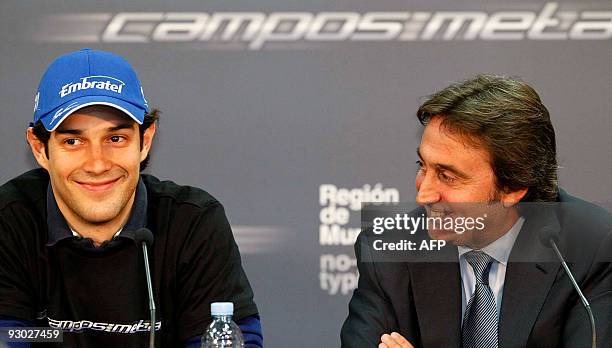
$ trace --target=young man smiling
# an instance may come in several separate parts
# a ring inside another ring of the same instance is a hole
[[[49,173],[51,186],[56,203],[71,228],[83,237],[90,238],[97,247],[111,238],[126,224],[133,205],[140,171],[139,165],[148,155],[156,128],[153,122],[144,132],[141,143],[138,124],[127,117],[122,111],[103,105],[92,105],[75,111],[52,132],[46,144],[39,140],[32,127],[27,130],[27,138],[37,162]]]
[[[156,130],[157,110],[150,111],[138,78],[128,62],[116,55],[107,52],[85,49],[61,56],[51,64],[42,78],[36,98],[33,124],[27,131],[27,139],[35,158],[42,168],[30,171],[8,182],[0,188],[0,326],[50,326],[64,329],[64,346],[97,347],[142,347],[148,342],[149,320],[147,291],[141,250],[134,241],[134,231],[145,226],[153,232],[155,239],[150,254],[154,292],[159,319],[155,324],[157,345],[199,347],[201,335],[210,319],[209,304],[216,301],[234,302],[235,318],[244,332],[247,347],[262,347],[260,320],[249,283],[241,266],[240,255],[221,204],[204,191],[164,181],[140,173],[146,166]]]
[[[591,305],[596,321],[599,347],[612,346],[612,218],[608,212],[594,205],[572,197],[558,187],[555,136],[548,112],[533,88],[520,80],[490,75],[480,75],[472,79],[451,85],[431,96],[418,110],[417,117],[425,127],[417,153],[419,169],[416,178],[416,202],[423,207],[414,212],[436,217],[487,216],[484,229],[458,233],[440,228],[421,231],[427,238],[444,240],[451,246],[439,254],[416,262],[379,262],[372,249],[373,236],[367,230],[361,233],[355,246],[360,276],[358,285],[349,304],[349,313],[341,332],[342,346],[392,348],[437,347],[590,347],[590,324],[581,303],[568,277],[548,247],[549,239],[541,237],[550,232],[556,233],[561,250],[571,262],[570,267]],[[542,202],[558,202],[554,206]]]

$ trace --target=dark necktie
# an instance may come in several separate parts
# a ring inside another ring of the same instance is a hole
[[[489,272],[493,259],[488,255],[481,251],[471,251],[465,254],[466,260],[474,270],[476,281],[475,290],[467,305],[464,317],[462,331],[462,344],[463,348],[498,348],[498,322],[495,298],[488,282],[489,276]]]

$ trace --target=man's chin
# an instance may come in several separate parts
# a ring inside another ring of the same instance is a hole
[[[83,214],[79,214],[81,219],[92,225],[102,225],[113,221],[118,215],[113,212],[103,211],[90,211]]]
[[[104,224],[109,222],[116,218],[121,213],[121,209],[116,203],[122,201],[116,197],[102,197],[98,199],[87,197],[87,199],[80,198],[77,209],[73,209],[82,220],[88,223],[96,225]]]

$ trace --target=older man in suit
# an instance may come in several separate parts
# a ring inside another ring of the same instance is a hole
[[[540,240],[543,231],[558,236],[560,248],[570,261],[570,267],[593,309],[600,347],[612,347],[612,217],[603,209],[572,197],[558,187],[555,136],[548,112],[534,89],[520,80],[490,75],[480,75],[472,79],[452,85],[430,97],[418,110],[417,116],[425,128],[417,153],[419,169],[416,178],[417,202],[428,217],[448,217],[463,214],[460,203],[484,203],[488,216],[486,228],[460,233],[442,228],[425,230],[428,238],[446,241],[452,248],[445,248],[452,261],[440,262],[382,262],[376,258],[372,242],[377,236],[366,230],[359,237],[355,247],[360,275],[359,284],[349,304],[349,313],[341,332],[342,347],[373,347],[388,348],[403,347],[588,347],[591,336],[589,321],[578,296],[560,263],[549,257],[552,252],[547,243]],[[558,202],[555,209],[546,209],[542,202]]]

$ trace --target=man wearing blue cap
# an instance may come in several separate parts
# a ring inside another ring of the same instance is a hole
[[[199,347],[201,336],[210,320],[209,306],[211,302],[230,301],[234,303],[234,318],[244,332],[246,347],[262,347],[261,325],[251,288],[241,265],[240,255],[221,204],[204,191],[139,174],[146,167],[156,128],[158,110],[150,110],[135,72],[125,59],[107,52],[85,49],[58,57],[49,67],[42,78],[35,101],[34,121],[27,131],[27,140],[36,159],[42,168],[29,171],[0,187],[0,327],[21,326],[49,326],[63,329],[63,346],[102,347],[114,346],[141,347],[148,341],[151,324],[156,328],[156,345]],[[147,290],[141,249],[136,245],[134,231],[145,226],[153,232],[155,240],[149,252],[158,318],[154,324],[149,321]]]

